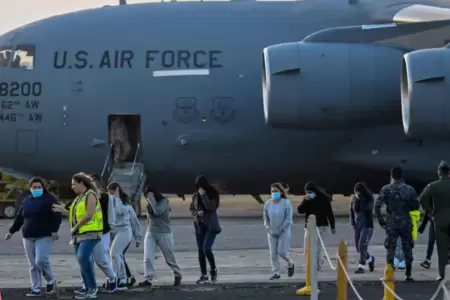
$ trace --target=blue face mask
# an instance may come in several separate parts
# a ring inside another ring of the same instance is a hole
[[[276,200],[277,200],[281,198],[281,193],[279,192],[272,192],[272,198]]]
[[[33,197],[35,198],[39,197],[43,195],[43,190],[41,189],[36,189],[31,191]]]
[[[312,193],[308,194],[308,195],[310,199],[314,199],[316,196],[316,194],[315,193]]]

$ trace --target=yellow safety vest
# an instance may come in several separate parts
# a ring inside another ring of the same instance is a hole
[[[416,211],[411,211],[409,212],[413,226],[412,235],[414,241],[417,240],[418,228],[418,223],[420,219],[420,210],[414,210]]]
[[[100,202],[96,194],[93,190],[88,190],[74,199],[70,207],[69,214],[69,220],[71,228],[73,228],[79,220],[80,220],[85,216],[87,211],[86,200],[89,194],[93,194],[96,198],[96,206],[94,214],[92,219],[78,229],[78,234],[81,234],[89,232],[103,232],[103,215],[101,207]]]

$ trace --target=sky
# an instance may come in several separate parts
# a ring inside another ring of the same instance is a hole
[[[0,34],[4,33],[12,29],[31,22],[37,20],[54,15],[89,8],[100,7],[104,5],[118,5],[119,0],[37,0],[1,0],[0,21]],[[127,3],[137,3],[150,2],[153,0],[128,0]]]

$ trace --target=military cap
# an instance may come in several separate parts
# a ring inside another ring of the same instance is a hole
[[[438,170],[447,171],[449,171],[450,169],[449,163],[448,165],[445,161],[441,161],[438,167]]]

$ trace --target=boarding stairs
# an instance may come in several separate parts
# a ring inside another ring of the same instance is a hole
[[[141,144],[138,143],[136,152],[132,162],[122,162],[114,166],[111,159],[112,145],[110,147],[108,154],[102,173],[102,177],[108,184],[113,181],[119,183],[125,193],[130,196],[132,202],[136,212],[139,215],[141,211],[140,199],[146,183],[146,177],[144,165],[140,160]]]

